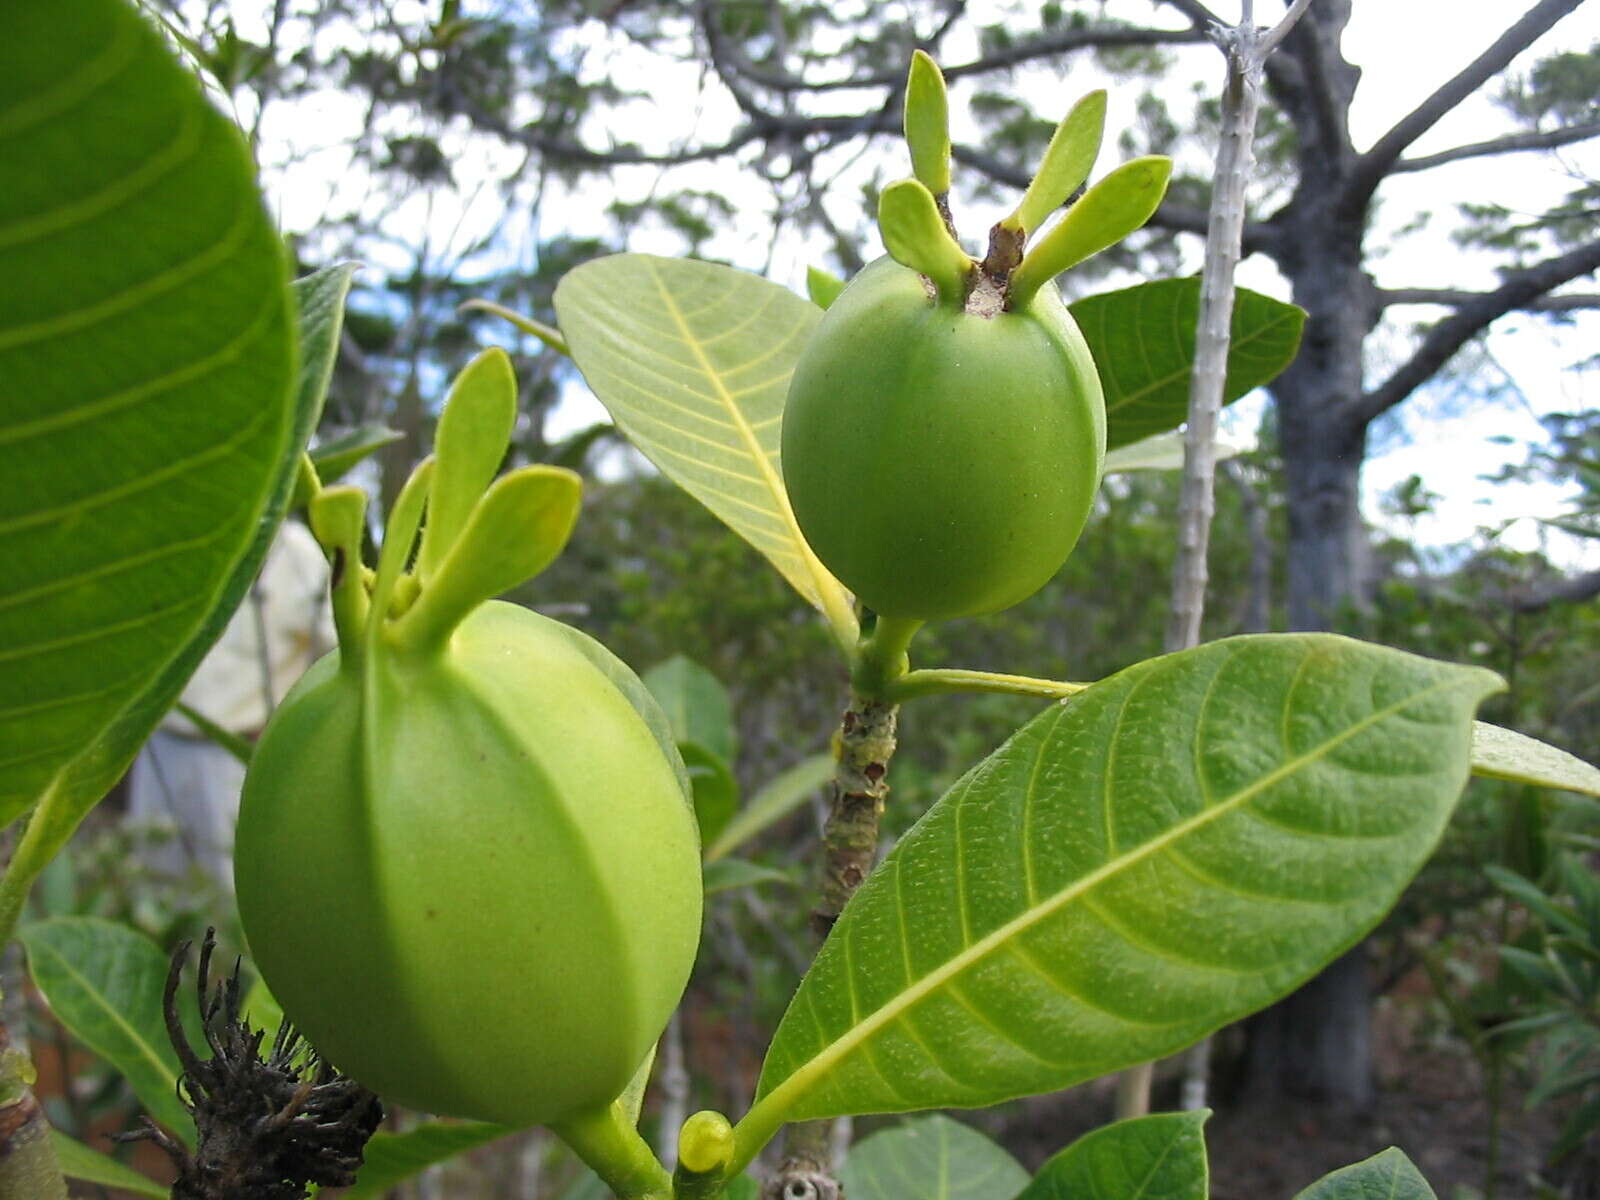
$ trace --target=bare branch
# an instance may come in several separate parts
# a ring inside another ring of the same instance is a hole
[[[1204,29],[1225,24],[1218,16],[1198,0],[1160,0],[1166,4],[1187,16],[1197,28]]]
[[[1490,294],[1454,289],[1411,288],[1407,289],[1378,289],[1376,296],[1381,306],[1417,304],[1428,304],[1459,307],[1484,300]],[[1600,308],[1600,293],[1568,293],[1539,296],[1517,307],[1517,311],[1532,312],[1568,312]]]
[[[1309,6],[1310,0],[1296,0],[1276,26],[1262,36],[1257,43],[1257,51],[1263,64],[1266,59],[1296,25]]]
[[[1026,40],[965,63],[940,67],[947,80],[985,73],[1088,48],[1200,43],[1208,38],[1203,28],[1170,29],[1118,26],[1068,29]],[[724,51],[727,62],[745,81],[779,92],[821,92],[878,87],[901,88],[905,83],[904,67],[834,80],[811,80],[789,73],[772,71],[751,61],[741,48],[729,45]]]
[[[1600,136],[1600,122],[1569,126],[1554,130],[1519,133],[1457,147],[1432,154],[1397,160],[1390,170],[1390,174],[1419,171],[1463,159],[1523,151],[1550,149]]]
[[[1431,329],[1410,359],[1399,367],[1384,383],[1355,402],[1355,416],[1369,422],[1403,400],[1439,370],[1468,341],[1505,313],[1520,309],[1560,285],[1600,268],[1600,238],[1528,269],[1508,273],[1502,286],[1457,307],[1456,312]]]
[[[1340,206],[1348,213],[1364,207],[1381,180],[1393,170],[1402,153],[1440,119],[1495,75],[1565,16],[1578,7],[1582,0],[1541,0],[1511,26],[1493,44],[1392,127],[1359,160],[1346,185]]]
[[[1536,613],[1558,603],[1582,602],[1600,594],[1600,569],[1563,580],[1537,593],[1514,596],[1510,602],[1512,608],[1519,613]]]

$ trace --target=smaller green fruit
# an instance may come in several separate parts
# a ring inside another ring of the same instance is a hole
[[[886,257],[863,270],[834,302],[802,354],[791,382],[781,433],[784,479],[801,530],[821,561],[870,608],[887,616],[927,620],[983,614],[1010,606],[1038,589],[1060,568],[1083,528],[1099,483],[1105,443],[1104,399],[1088,348],[1052,286],[1045,286],[1023,311],[979,314],[941,303],[918,273]]]

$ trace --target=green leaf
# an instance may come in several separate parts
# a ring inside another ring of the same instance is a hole
[[[1526,735],[1478,720],[1474,725],[1472,753],[1472,773],[1478,776],[1600,796],[1600,769],[1572,754]]]
[[[968,280],[974,269],[974,263],[947,228],[933,195],[918,179],[905,179],[890,184],[880,195],[877,223],[888,254],[903,266],[924,276],[935,285],[942,303],[959,312],[965,300]]]
[[[480,1122],[431,1122],[400,1134],[379,1132],[368,1141],[355,1186],[337,1193],[341,1200],[378,1200],[395,1187],[430,1167],[507,1135],[511,1130],[503,1126]]]
[[[756,1146],[777,1122],[868,1112],[983,1105],[1058,1088],[1169,1054],[1292,990],[1372,928],[1433,850],[1466,779],[1472,713],[1480,699],[1504,686],[1496,675],[1327,634],[1238,637],[1138,664],[1038,716],[940,798],[857,892],[799,988],[774,1037],[740,1144]]]
[[[792,886],[796,881],[791,873],[742,859],[732,858],[721,858],[714,862],[708,862],[704,869],[704,890],[706,895],[767,882],[780,882]]]
[[[114,0],[10,6],[0,50],[0,370],[7,396],[0,422],[0,792],[0,822],[9,821],[48,794],[53,807],[36,849],[49,849],[116,780],[223,626],[273,529],[313,415],[294,404],[295,348],[285,260],[277,233],[256,192],[253,165],[243,141],[135,9]]]
[[[689,775],[702,845],[714,840],[724,828],[738,807],[738,785],[727,763],[720,757],[696,742],[680,741],[678,747]]]
[[[1186,419],[1201,283],[1196,277],[1147,283],[1078,300],[1069,309],[1088,342],[1100,374],[1106,401],[1108,450],[1177,428]],[[1228,403],[1269,382],[1294,360],[1305,319],[1304,310],[1241,287],[1236,293],[1223,402]]]
[[[161,1003],[169,962],[158,946],[138,931],[96,917],[60,917],[29,924],[18,935],[27,951],[32,978],[57,1018],[78,1040],[124,1075],[150,1116],[193,1147],[195,1136],[193,1121],[176,1094],[180,1065],[165,1028]]]
[[[716,839],[705,850],[706,863],[714,862],[787,815],[830,781],[835,771],[835,762],[831,754],[816,754],[802,760],[782,773],[760,789],[742,809],[733,816]]]
[[[290,289],[296,308],[299,351],[298,397],[301,407],[310,409],[310,426],[313,430],[319,422],[339,349],[347,296],[358,264],[344,263],[329,266],[291,282]],[[313,462],[326,461],[323,450],[313,456]],[[324,482],[329,482],[336,476],[320,475]]]
[[[1049,143],[1038,171],[1010,219],[1029,234],[1043,224],[1087,179],[1100,150],[1104,129],[1107,97],[1104,90],[1096,90],[1083,97],[1060,122]]]
[[[366,424],[351,430],[318,446],[309,453],[322,483],[329,484],[337,481],[356,465],[377,451],[401,439],[404,434],[380,424]]]
[[[903,129],[916,178],[933,195],[948,192],[951,185],[951,149],[947,90],[943,75],[936,63],[925,51],[914,49],[907,81],[903,114]]]
[[[781,478],[778,431],[794,363],[822,315],[816,306],[755,275],[703,262],[629,254],[594,259],[564,276],[553,299],[572,354],[587,382],[634,445],[654,464],[765,555],[807,601],[822,611],[837,631],[853,624],[847,593],[813,555],[798,528]]]
[[[1356,1164],[1334,1171],[1297,1195],[1296,1200],[1436,1200],[1435,1193],[1406,1155],[1397,1148],[1392,1147],[1375,1156]]]
[[[52,1129],[51,1134],[63,1174],[70,1178],[117,1189],[155,1200],[169,1200],[170,1188],[158,1184],[118,1161]]]
[[[1009,1153],[979,1131],[940,1114],[909,1120],[896,1127],[875,1133],[853,1146],[839,1175],[844,1194],[853,1200],[1007,1200],[1028,1183],[1028,1174]]]
[[[1109,451],[1104,459],[1103,472],[1107,474],[1138,470],[1155,470],[1170,471],[1182,469],[1185,455],[1185,440],[1182,434],[1170,430]],[[1239,447],[1220,441],[1215,443],[1217,462],[1232,457],[1241,452]]]
[[[1203,1129],[1209,1110],[1157,1114],[1116,1122],[1083,1136],[1050,1159],[1016,1200],[1206,1200],[1209,1193],[1209,1172]]]
[[[686,656],[679,654],[658,663],[644,672],[642,679],[667,715],[677,742],[695,742],[728,764],[736,759],[736,735],[730,699],[722,683],[712,672]]]

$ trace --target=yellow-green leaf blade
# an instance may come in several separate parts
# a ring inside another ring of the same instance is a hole
[[[963,779],[909,832],[853,899],[797,993],[772,1042],[742,1146],[758,1142],[768,1123],[861,1112],[978,1105],[1061,1087],[1169,1053],[1288,992],[1376,924],[1432,850],[1467,777],[1472,710],[1502,682],[1490,672],[1441,663],[1328,635],[1283,635],[1232,639],[1137,665],[1041,715]]]
[[[817,307],[758,276],[709,263],[627,254],[593,260],[569,273],[556,290],[555,307],[574,359],[591,388],[638,450],[768,558],[790,583],[839,630],[850,624],[847,594],[804,543],[784,489],[779,458],[782,412],[795,362],[821,315]]]
[[[1475,722],[1472,751],[1472,770],[1474,775],[1600,796],[1600,768],[1556,747],[1510,729],[1479,721]]]

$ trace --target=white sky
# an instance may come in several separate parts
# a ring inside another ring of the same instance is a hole
[[[1427,410],[1461,410],[1460,398],[1422,394],[1407,402],[1406,438],[1390,438],[1369,460],[1364,474],[1369,516],[1378,519],[1376,496],[1414,472],[1448,501],[1408,533],[1432,543],[1461,542],[1479,526],[1561,511],[1562,496],[1552,488],[1486,484],[1477,477],[1521,456],[1520,448],[1487,441],[1496,434],[1536,443],[1544,438],[1537,413],[1591,409],[1600,401],[1600,372],[1579,373],[1566,369],[1600,343],[1600,313],[1589,313],[1564,330],[1518,315],[1496,324],[1488,348],[1524,397],[1523,403],[1470,406],[1452,419],[1423,419]],[[1561,191],[1570,171],[1600,177],[1600,141],[1558,152],[1472,160],[1390,179],[1371,244],[1387,250],[1369,266],[1383,286],[1482,288],[1493,286],[1492,257],[1463,253],[1448,240],[1455,202],[1472,198],[1536,212]],[[1518,0],[1356,0],[1342,49],[1364,71],[1351,118],[1357,146],[1366,146],[1490,43],[1526,5]],[[350,102],[328,96],[309,123],[304,110],[282,111],[283,123],[268,123],[267,138],[331,146],[278,178],[277,199],[286,229],[310,229],[326,213],[357,202],[364,182],[349,176],[336,141],[357,129],[362,115]],[[734,113],[691,63],[672,68],[636,49],[601,46],[594,52],[663,99],[643,101],[632,110],[637,140],[663,148],[731,125]],[[787,234],[774,239],[770,217],[760,216],[721,233],[706,249],[802,291],[805,265],[824,261],[820,244]],[[393,229],[428,229],[439,245],[463,243],[503,217],[498,193],[487,188],[464,203],[418,199],[390,215]],[[1489,101],[1492,84],[1448,115],[1411,149],[1416,155],[1484,139],[1507,126]],[[590,182],[576,195],[552,188],[541,211],[542,233],[609,234],[604,203]],[[672,174],[672,186],[712,187],[750,213],[770,213],[771,193],[759,180],[727,163]],[[1082,69],[1066,80],[1042,67],[1019,74],[1020,87],[1041,112],[1066,106],[1101,81]],[[1600,5],[1589,5],[1563,20],[1515,65],[1522,67],[1555,50],[1584,48],[1600,38]],[[1220,56],[1208,46],[1179,50],[1169,103],[1179,112],[1191,81],[1210,86],[1220,73]],[[601,418],[599,403],[576,389],[551,422],[554,435]],[[635,200],[664,185],[659,168],[634,166],[613,173],[617,195]],[[1134,89],[1112,86],[1104,171],[1112,162],[1114,132],[1133,120]],[[1289,289],[1259,256],[1243,264],[1240,282],[1281,297]],[[852,212],[865,165],[840,159],[839,215]],[[1560,536],[1546,548],[1564,562],[1600,563],[1600,549]],[[640,228],[628,248],[670,254],[679,248],[674,235]],[[1247,400],[1236,407],[1225,434],[1247,442],[1260,410]],[[466,151],[456,165],[458,180],[510,164]],[[1521,520],[1505,536],[1519,547],[1537,545],[1546,533],[1535,521]],[[1435,226],[1401,240],[1392,238],[1422,207],[1437,210]],[[1005,213],[958,212],[969,241]],[[1436,319],[1440,309],[1391,309],[1402,322]],[[850,94],[838,93],[820,102],[829,111],[848,111]],[[1112,11],[1138,19],[1154,9],[1121,2]],[[976,50],[952,40],[945,58],[957,62]],[[1281,11],[1272,0],[1256,4],[1258,21]],[[952,85],[959,139],[963,85]],[[1238,4],[1219,0],[1211,6],[1225,16],[1236,15]],[[981,23],[983,2],[968,9]],[[1169,13],[1152,20],[1176,25]]]

